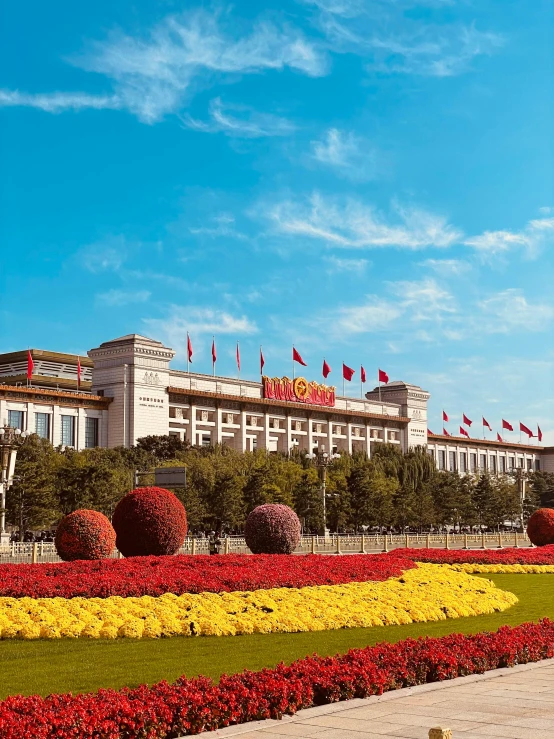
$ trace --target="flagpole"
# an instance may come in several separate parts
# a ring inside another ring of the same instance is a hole
[[[240,381],[240,364],[238,360],[238,359],[240,355],[239,343],[237,340],[237,362],[238,378]]]
[[[190,362],[189,343],[189,334],[187,330],[187,373],[190,373]]]
[[[381,405],[381,382],[379,377],[378,376],[379,392],[379,402]]]
[[[260,355],[259,359],[260,365],[260,376],[263,377],[263,370],[262,363],[261,359],[263,355],[263,352],[262,345],[260,345]]]
[[[215,337],[213,334],[212,339],[212,376],[215,376],[215,362],[214,355]]]
[[[344,368],[344,360],[343,362],[343,397],[345,397],[345,385]]]
[[[292,378],[294,381],[295,377],[295,372],[294,355],[294,344],[293,347],[293,352],[292,369]]]

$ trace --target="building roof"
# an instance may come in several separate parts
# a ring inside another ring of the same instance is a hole
[[[82,367],[93,367],[93,361],[85,355],[81,355],[66,353],[56,352],[38,349],[30,349],[20,351],[0,354],[0,365],[23,362],[27,362],[28,351],[30,351],[33,359],[41,360],[76,366],[79,358]]]
[[[463,444],[471,446],[479,446],[498,447],[506,449],[521,450],[537,452],[542,453],[546,448],[537,445],[523,444],[515,442],[501,442],[497,440],[467,438],[462,436],[442,435],[428,433],[428,441],[450,443]]]
[[[103,347],[113,345],[121,344],[138,343],[144,343],[157,346],[163,346],[163,343],[157,340],[137,334],[130,334],[120,337],[104,342],[99,346]]]

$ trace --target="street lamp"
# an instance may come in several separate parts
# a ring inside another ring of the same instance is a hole
[[[23,432],[19,429],[5,425],[0,431],[0,546],[9,544],[10,536],[6,531],[5,526],[6,496],[7,490],[11,486],[13,479],[18,445],[20,437],[26,437],[29,432]]]
[[[327,470],[334,460],[340,458],[340,454],[334,453],[330,455],[325,451],[325,447],[322,445],[318,450],[316,454],[310,453],[305,456],[314,461],[316,466],[321,472],[321,490],[323,505],[323,532],[325,539],[329,535],[329,531],[327,527],[326,512],[326,486]]]

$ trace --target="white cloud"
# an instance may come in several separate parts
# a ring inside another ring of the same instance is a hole
[[[455,276],[459,276],[468,272],[472,269],[469,263],[462,260],[452,259],[427,259],[420,263],[419,266],[425,267],[444,277]]]
[[[40,94],[29,94],[20,92],[16,90],[0,90],[0,107],[29,107],[39,109],[51,113],[59,113],[70,110],[78,111],[84,109],[118,109],[122,106],[116,95],[91,95],[84,93],[74,93],[56,92]]]
[[[205,86],[217,75],[254,74],[269,70],[282,70],[288,68],[310,76],[319,76],[326,72],[326,60],[321,52],[297,30],[289,27],[280,28],[270,23],[257,22],[250,33],[238,38],[232,38],[220,27],[218,14],[200,10],[195,12],[169,16],[152,29],[148,37],[144,38],[115,33],[105,42],[97,42],[89,53],[75,60],[76,64],[87,70],[107,76],[115,86],[115,92],[122,105],[146,123],[153,123],[182,108],[194,82],[201,79]]]
[[[549,206],[543,206],[538,209],[541,214],[544,215],[549,215],[553,213],[554,213],[554,208]]]
[[[144,290],[134,291],[127,291],[116,289],[112,289],[105,293],[100,294],[96,296],[99,303],[109,306],[122,306],[134,303],[142,303],[148,301],[151,295],[149,291]]]
[[[207,334],[214,335],[230,334],[236,336],[255,334],[258,330],[255,323],[245,316],[234,316],[228,312],[222,310],[202,307],[185,307],[172,305],[168,317],[162,318],[147,318],[142,320],[154,335],[160,336],[181,356],[185,356],[187,331],[193,337],[201,337]]]
[[[388,287],[397,298],[404,311],[409,311],[410,320],[414,322],[433,320],[439,322],[441,313],[455,313],[456,309],[453,296],[446,290],[438,285],[432,278],[420,281],[399,281],[388,283]]]
[[[496,231],[486,231],[479,235],[464,239],[463,243],[474,248],[485,256],[506,252],[518,247],[523,247],[529,256],[534,257],[539,253],[543,245],[554,240],[554,218],[542,218],[529,221],[523,230],[519,231],[500,230]]]
[[[284,201],[270,208],[266,214],[273,223],[277,231],[285,235],[305,236],[326,242],[328,246],[354,248],[399,247],[411,249],[418,249],[431,246],[440,247],[448,247],[461,237],[461,233],[447,223],[446,218],[415,208],[405,208],[393,204],[393,210],[397,223],[390,223],[372,207],[356,200],[350,199],[340,201],[314,193],[306,204],[296,200]]]
[[[521,290],[513,288],[500,292],[485,300],[479,302],[478,304],[483,313],[484,320],[478,322],[482,329],[490,333],[510,333],[517,329],[522,329],[534,332],[544,331],[554,318],[554,305],[545,303],[529,303]]]
[[[126,258],[128,249],[125,238],[122,235],[117,237],[111,237],[104,241],[95,243],[82,248],[76,255],[78,259],[87,270],[94,273],[106,271],[119,271]]]
[[[232,214],[226,213],[220,213],[209,220],[210,225],[205,226],[189,227],[189,232],[195,235],[205,235],[213,238],[226,237],[242,240],[249,238],[246,235],[236,230],[235,225],[235,218]]]
[[[370,179],[375,176],[377,168],[377,157],[376,150],[370,145],[368,141],[356,135],[352,132],[345,132],[335,128],[329,128],[324,134],[321,140],[311,141],[312,153],[312,158],[321,164],[334,168],[339,174],[355,181],[362,181]]]
[[[327,271],[331,274],[339,272],[351,272],[359,274],[364,273],[370,262],[365,259],[343,259],[332,256],[330,257],[326,257],[325,260],[331,267]]]
[[[359,306],[342,307],[337,310],[332,328],[333,333],[341,335],[347,335],[367,333],[386,330],[402,315],[402,308],[387,300],[372,296],[368,296],[367,302]]]
[[[212,100],[209,107],[210,121],[206,122],[195,119],[188,115],[181,117],[182,122],[188,127],[202,132],[211,133],[222,132],[231,137],[258,138],[272,136],[286,136],[292,134],[297,127],[285,118],[270,114],[257,112],[244,106],[234,105],[224,106],[220,98]],[[232,116],[232,112],[240,114]]]

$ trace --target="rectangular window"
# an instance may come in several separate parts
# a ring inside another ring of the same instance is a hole
[[[527,470],[530,471],[532,470],[532,461],[531,459],[527,459]]]
[[[471,453],[470,456],[470,472],[475,473],[477,469],[477,454],[475,453]]]
[[[89,448],[98,447],[98,418],[86,417],[85,420],[85,447]]]
[[[24,430],[24,411],[18,411],[8,410],[8,426],[15,429]]]
[[[481,456],[480,454],[480,470],[484,472],[487,468],[487,464],[486,463],[487,459],[486,455],[482,454]]]
[[[457,467],[456,462],[456,452],[454,451],[449,451],[449,471],[455,472]]]
[[[489,460],[489,464],[490,472],[494,474],[496,474],[497,470],[497,460],[496,456],[491,456]]]
[[[515,457],[510,457],[509,460],[509,468],[512,472],[515,468]]]
[[[434,451],[432,448],[428,448],[427,451],[428,455],[434,460],[435,456]]]
[[[518,467],[522,469],[524,468],[524,458],[518,458]]]
[[[438,466],[439,470],[445,470],[446,468],[446,452],[443,450],[439,450],[438,453]]]
[[[74,446],[75,438],[75,417],[68,415],[61,415],[61,446]]]
[[[535,471],[540,471],[540,461],[541,460],[537,459],[535,461]]]
[[[35,413],[35,431],[38,436],[45,439],[50,439],[50,413]]]
[[[499,459],[499,463],[500,471],[502,474],[506,473],[506,458],[504,457],[500,457]]]
[[[460,455],[460,472],[465,474],[468,470],[467,469],[467,453],[465,452],[461,452]]]

